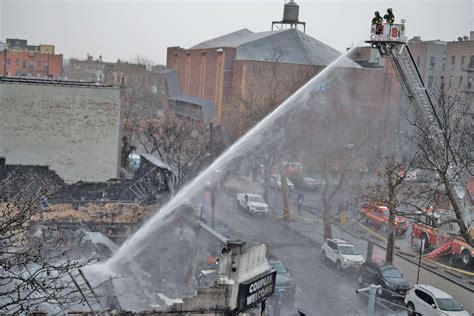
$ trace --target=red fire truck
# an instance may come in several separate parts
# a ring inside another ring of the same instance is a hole
[[[472,263],[474,266],[474,248],[463,238],[457,234],[457,225],[452,223],[440,226],[441,223],[446,219],[453,217],[453,213],[449,211],[433,211],[432,209],[428,209],[418,214],[416,222],[412,224],[412,231],[411,233],[412,241],[415,239],[424,240],[425,249],[431,246],[436,248],[435,249],[423,257],[430,259],[443,255],[450,255],[460,259],[463,266],[467,269]],[[470,234],[473,234],[472,229]]]
[[[384,206],[376,205],[369,203],[367,203],[362,206],[361,211],[361,216],[366,222],[371,224],[382,230],[384,233],[388,232],[389,222],[389,212],[388,208]],[[408,222],[403,218],[397,215],[395,219],[396,233],[399,236],[403,236],[409,228]]]

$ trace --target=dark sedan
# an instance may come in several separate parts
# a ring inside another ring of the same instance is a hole
[[[314,178],[306,176],[302,176],[304,177],[291,178],[294,184],[298,189],[305,190],[316,190],[321,184],[321,182]]]
[[[359,282],[362,287],[368,284],[372,284],[381,285],[382,289],[382,296],[389,298],[400,299],[404,299],[405,296],[410,289],[410,286],[404,277],[396,267],[386,262],[370,262],[365,263],[362,267],[359,277]]]

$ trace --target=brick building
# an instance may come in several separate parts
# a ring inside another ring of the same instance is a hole
[[[474,32],[470,32],[470,36],[459,37],[457,41],[449,41],[447,42],[438,40],[432,41],[423,41],[418,35],[409,41],[409,46],[418,69],[428,90],[432,93],[436,93],[442,82],[451,95],[455,97],[462,112],[465,118],[464,123],[465,128],[470,131],[474,143],[474,85],[473,81],[474,75]]]
[[[64,78],[68,80],[91,82],[119,87],[126,87],[125,108],[131,103],[144,103],[148,105],[144,111],[140,110],[144,116],[155,115],[160,111],[167,107],[168,101],[166,90],[167,72],[159,67],[155,67],[151,70],[145,65],[120,61],[114,62],[109,62],[103,61],[101,56],[95,59],[89,54],[85,60],[74,58],[67,60],[64,67]],[[135,108],[135,104],[130,105]]]
[[[101,56],[97,59],[94,60],[93,56],[88,55],[86,60],[81,60],[76,58],[72,58],[66,61],[64,67],[64,79],[69,80],[104,83],[104,69],[107,63],[103,62]]]
[[[200,43],[188,49],[177,47],[169,47],[167,55],[167,67],[177,71],[180,89],[184,95],[206,99],[212,101],[216,106],[216,120],[218,124],[231,121],[232,115],[236,108],[235,98],[248,97],[252,95],[256,95],[255,91],[260,90],[254,83],[266,84],[261,80],[254,80],[257,74],[271,71],[275,64],[280,65],[276,80],[284,80],[287,84],[285,88],[278,92],[278,102],[282,101],[308,80],[340,55],[338,51],[319,41],[295,29],[254,33],[246,28],[232,33]],[[348,62],[350,67],[359,67],[356,63]]]
[[[54,46],[43,44],[36,46],[32,45],[28,45],[27,40],[15,39],[7,39],[3,49],[0,53],[0,68],[4,75],[14,77],[26,77],[49,78],[57,78],[62,77],[62,72],[63,54],[54,54]]]
[[[10,78],[2,78],[0,82],[0,101],[2,112],[0,119],[0,152],[9,164],[20,165],[47,165],[67,183],[80,181],[91,182],[99,182],[118,177],[121,163],[122,127],[122,102],[119,89],[104,86],[70,83],[62,81]]]
[[[422,41],[418,35],[409,40],[408,44],[416,65],[426,87],[430,92],[434,92],[439,86],[444,77],[444,73],[446,69],[446,52],[447,42],[438,40],[426,41]]]
[[[471,132],[472,143],[474,144],[474,67],[474,31],[471,31],[469,39],[466,35],[462,40],[460,40],[447,43],[446,53],[448,62],[447,63],[444,75],[447,87],[456,95],[457,101],[462,107],[464,118],[464,125],[467,130]]]
[[[235,114],[239,109],[239,104],[246,102],[256,108],[260,106],[265,109],[266,113],[277,106],[338,57],[342,53],[295,29],[256,33],[244,29],[199,44],[188,49],[177,47],[168,47],[167,67],[176,70],[181,91],[186,96],[198,97],[212,101],[216,106],[216,120],[218,124],[231,125],[236,124]],[[345,81],[340,84],[352,83],[350,88],[346,93],[342,93],[335,83],[327,91],[342,102],[351,102],[367,109],[384,108],[387,103],[399,105],[401,92],[396,75],[391,67],[383,68],[383,61],[374,55],[369,65],[363,65],[374,69],[367,69],[348,59],[344,60],[340,65],[347,70],[340,72]],[[231,126],[234,136],[239,136],[250,126]],[[273,104],[265,106],[270,98]],[[353,94],[353,98],[348,98],[346,94]],[[370,93],[359,93],[362,91],[370,91]],[[257,122],[249,122],[251,126]],[[341,96],[346,96],[344,101]]]

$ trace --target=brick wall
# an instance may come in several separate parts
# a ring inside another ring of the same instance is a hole
[[[121,111],[120,90],[111,88],[75,87],[13,83],[0,83],[0,153],[5,156],[9,164],[42,165],[47,165],[67,182],[86,181],[103,181],[117,177],[120,166],[121,131]]]
[[[9,50],[6,54],[6,65],[7,63],[6,71],[8,76],[28,76],[45,78],[48,77],[57,78],[62,76],[63,68],[62,69],[63,58],[63,54],[56,55],[38,52],[22,51],[17,51]],[[5,56],[5,51],[0,51],[0,70],[3,76]]]

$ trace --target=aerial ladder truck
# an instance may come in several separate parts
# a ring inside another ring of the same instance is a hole
[[[389,59],[392,64],[399,79],[402,89],[409,99],[413,107],[415,118],[420,126],[430,133],[429,137],[432,139],[433,146],[439,146],[439,149],[447,147],[453,157],[455,157],[451,147],[447,146],[447,135],[441,120],[437,113],[437,109],[430,93],[425,87],[423,80],[417,68],[413,57],[407,44],[407,38],[405,34],[406,29],[405,20],[402,19],[400,24],[395,24],[383,23],[383,33],[379,25],[373,25],[370,39],[367,41],[372,47],[377,49],[381,57]],[[439,239],[438,248],[433,251],[433,256],[443,254],[447,254],[458,255],[464,265],[474,264],[474,249],[462,236],[452,235]],[[461,180],[462,174],[454,162],[450,169],[449,176],[454,179],[453,183],[447,185],[455,185],[466,182]],[[466,227],[470,228],[471,236],[473,231],[471,225],[470,216],[466,212],[464,205],[458,196],[456,196],[457,202],[463,213]],[[413,230],[414,238],[427,239],[427,233],[428,229],[423,233],[422,223],[416,223],[413,225],[418,225]],[[432,231],[435,227],[429,227]],[[432,225],[426,224],[427,228]]]

